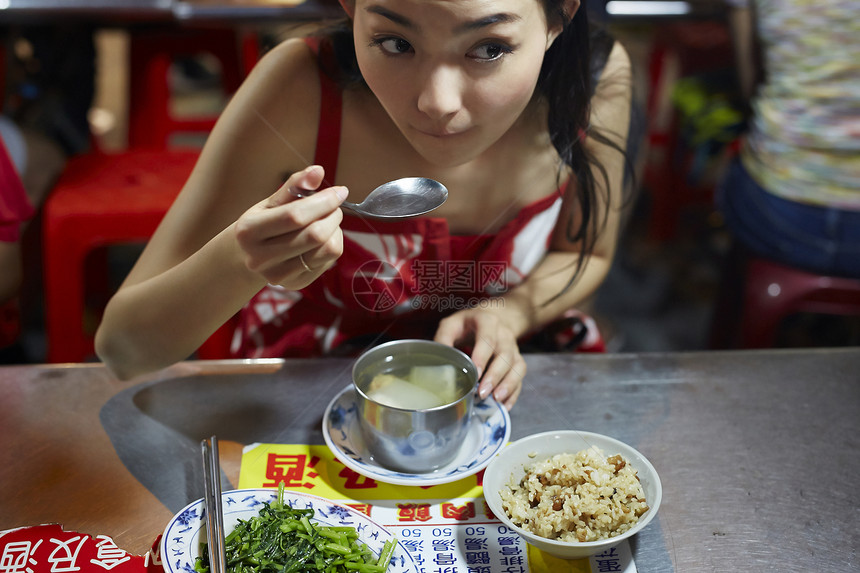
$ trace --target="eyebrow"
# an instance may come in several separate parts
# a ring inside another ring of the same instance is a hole
[[[377,14],[395,23],[411,29],[416,29],[417,27],[412,21],[397,13],[379,6],[371,6],[366,9],[368,12]]]
[[[515,22],[521,20],[521,16],[511,13],[497,13],[458,25],[454,30],[457,34],[482,29],[497,24]],[[418,29],[419,26],[409,19],[395,12],[379,6],[372,6],[367,8],[367,11],[381,16],[397,24],[410,29]]]
[[[497,13],[472,21],[467,22],[457,26],[454,30],[459,33],[478,30],[484,28],[497,24],[502,24],[515,22],[521,20],[521,16],[510,13]]]

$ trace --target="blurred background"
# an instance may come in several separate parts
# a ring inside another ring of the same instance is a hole
[[[54,155],[46,151],[43,177],[63,173],[58,184],[74,189],[79,180],[103,179],[105,186],[136,185],[166,187],[162,179],[175,169],[180,181],[186,164],[205,139],[206,130],[255,60],[278,41],[313,27],[318,19],[339,15],[337,2],[250,0],[40,2],[36,0],[0,0],[3,113],[45,137],[67,162],[61,167],[47,161]],[[737,285],[727,273],[733,241],[714,205],[714,188],[737,149],[745,104],[740,90],[728,4],[716,1],[632,2],[591,2],[592,19],[605,26],[625,45],[633,61],[638,124],[635,188],[628,204],[629,217],[613,269],[591,307],[611,352],[680,351],[755,345],[737,343],[738,324],[724,319],[737,312]],[[152,222],[132,231],[124,216],[150,221],[177,189],[167,190],[167,198],[132,207],[141,213],[110,212],[129,208],[133,201],[102,205],[46,204],[23,230],[24,280],[18,298],[4,305],[0,318],[0,363],[93,360],[86,346],[98,323],[100,309],[134,262]],[[808,306],[789,309],[779,317],[777,332],[766,344],[776,346],[839,346],[860,344],[859,313],[835,311],[832,307],[811,313]],[[99,235],[92,219],[79,224],[81,231],[59,226],[89,208],[115,224]],[[56,237],[75,233],[90,234],[78,247]],[[111,156],[130,152],[128,173]],[[146,156],[139,151],[184,152],[190,155]],[[152,121],[152,112],[171,118]],[[860,307],[859,294],[848,302]],[[51,177],[47,192],[57,191]]]

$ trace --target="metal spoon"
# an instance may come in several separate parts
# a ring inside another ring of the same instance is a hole
[[[411,177],[400,179],[383,184],[375,189],[360,203],[342,202],[341,207],[371,218],[384,219],[396,219],[412,217],[424,214],[437,208],[445,202],[448,196],[448,190],[444,185],[432,179],[417,177]],[[291,192],[298,197],[310,195],[313,191],[291,188]]]

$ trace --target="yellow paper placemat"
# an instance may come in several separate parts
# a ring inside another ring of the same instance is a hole
[[[553,557],[528,544],[497,520],[484,501],[481,483],[483,472],[450,483],[430,486],[408,486],[388,484],[366,477],[343,465],[326,445],[276,444],[252,444],[243,451],[238,488],[276,487],[283,480],[286,488],[341,502],[370,516],[378,523],[393,530],[424,573],[595,573],[610,572],[637,573],[627,542],[601,555],[588,559],[564,560]]]

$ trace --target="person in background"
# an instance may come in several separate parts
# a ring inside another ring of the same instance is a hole
[[[860,3],[849,0],[830,0],[822,4],[799,0],[737,0],[732,16],[742,89],[749,102],[748,125],[739,156],[733,161],[718,189],[717,205],[739,246],[763,257],[816,273],[860,278],[860,26]]]
[[[33,215],[34,210],[28,198],[19,174],[23,160],[21,153],[24,148],[23,140],[9,120],[0,116],[0,270],[0,305],[7,303],[17,295],[22,279],[20,240],[20,226]],[[13,157],[9,150],[10,146],[15,153],[17,162]]]
[[[37,133],[23,132],[8,118],[0,115],[0,363],[25,361],[19,348],[15,347],[21,328],[21,315],[19,296],[24,277],[22,246],[22,232],[25,226],[36,213],[36,207],[49,187],[53,178],[65,162],[65,156],[51,141]],[[38,159],[34,159],[33,154],[37,154]]]
[[[18,302],[23,276],[21,233],[44,202],[70,156],[88,150],[90,146],[88,114],[95,92],[95,49],[92,29],[86,26],[24,26],[5,29],[1,38],[5,53],[2,84],[6,87],[1,99],[0,120],[0,332],[0,350],[14,343],[20,326]]]
[[[22,278],[21,235],[23,228],[36,212],[65,164],[66,156],[58,144],[40,133],[22,129],[8,117],[0,115],[0,270],[0,303],[6,303],[17,295]]]
[[[596,290],[608,272],[617,242],[631,97],[630,64],[623,47],[591,29],[580,0],[451,0],[342,0],[349,20],[312,38],[287,40],[266,54],[231,101],[212,132],[190,178],[121,287],[108,304],[96,337],[97,354],[118,377],[127,378],[184,360],[221,325],[239,312],[232,350],[239,357],[299,357],[354,353],[385,338],[429,338],[468,349],[481,374],[480,396],[492,395],[510,409],[521,392],[525,365],[517,342],[573,310]],[[401,221],[372,220],[344,213],[339,207],[346,198],[358,203],[380,183],[408,176],[426,176],[442,182],[450,190],[448,201],[429,215]]]

